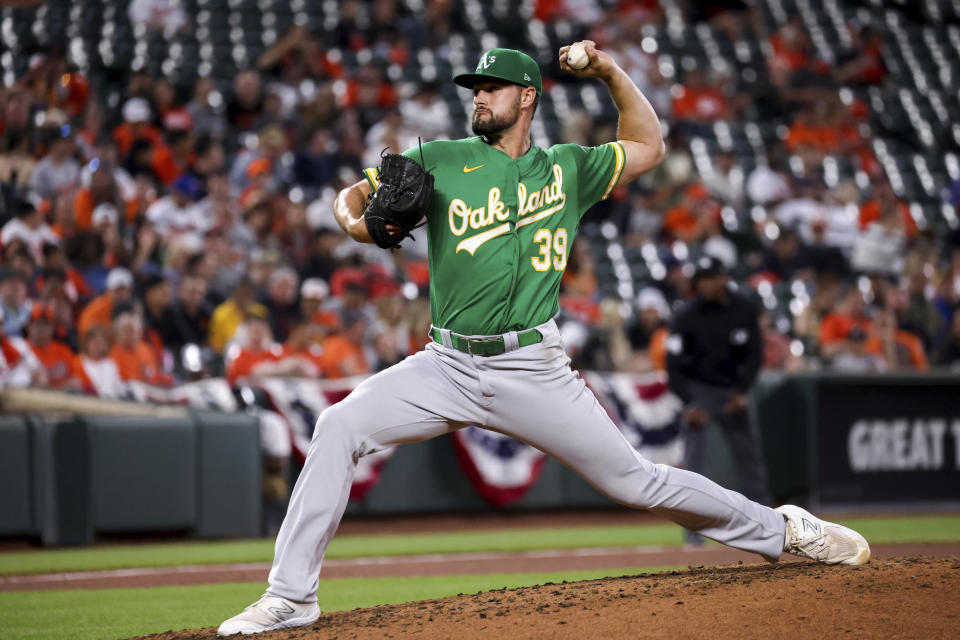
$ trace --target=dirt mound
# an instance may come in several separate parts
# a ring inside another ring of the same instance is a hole
[[[302,639],[377,640],[384,638],[593,638],[798,637],[801,633],[809,637],[863,637],[960,638],[960,611],[956,607],[956,595],[960,589],[960,557],[942,558],[904,558],[879,560],[863,567],[828,567],[808,562],[689,568],[690,570],[495,591],[328,614],[310,627],[258,635],[258,640]],[[214,628],[146,636],[153,640],[193,640],[216,638]]]

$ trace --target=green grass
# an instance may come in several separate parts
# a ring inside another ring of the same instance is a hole
[[[677,525],[657,524],[474,531],[394,535],[390,534],[337,537],[327,552],[327,558],[346,558],[375,556],[475,552],[499,552],[596,547],[622,547],[647,545],[676,546],[682,544],[682,531]],[[107,569],[173,566],[189,564],[219,564],[272,561],[273,540],[246,540],[242,541],[201,542],[46,550],[0,554],[0,575]],[[843,523],[863,533],[868,540],[876,544],[899,542],[960,542],[960,516],[848,518]]]
[[[34,640],[56,638],[60,640],[88,640],[126,637],[166,631],[214,626],[237,613],[260,596],[264,587],[262,582],[181,587],[15,592],[0,592],[0,634],[6,640]],[[668,570],[676,567],[662,567],[525,574],[509,574],[446,576],[411,578],[347,578],[321,581],[318,595],[324,611],[337,611],[383,604],[406,602],[501,588],[508,588],[553,582],[583,580]]]
[[[903,517],[864,518],[849,518],[841,520],[843,524],[860,532],[871,544],[902,543],[937,543],[960,542],[960,516]]]
[[[682,545],[682,529],[672,524],[658,525],[623,525],[604,527],[579,527],[410,534],[356,535],[335,538],[326,554],[326,558],[342,558],[443,553],[516,551],[594,547],[614,547],[648,545]],[[271,561],[273,557],[273,540],[245,540],[241,541],[200,542],[43,550],[0,554],[0,575],[106,569],[173,566],[191,564],[218,564]]]

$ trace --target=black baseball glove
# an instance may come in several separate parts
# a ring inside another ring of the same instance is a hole
[[[434,177],[413,159],[397,154],[384,154],[379,170],[380,186],[371,196],[364,211],[366,228],[377,245],[386,249],[398,247],[405,237],[411,236],[410,232],[420,224],[425,215],[433,193]],[[399,232],[390,233],[387,229],[388,225],[398,228]]]

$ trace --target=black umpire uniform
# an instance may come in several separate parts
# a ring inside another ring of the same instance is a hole
[[[763,341],[758,322],[760,310],[753,300],[729,288],[729,279],[722,264],[714,258],[706,257],[697,261],[694,282],[698,294],[675,315],[666,345],[669,387],[687,406],[684,416],[685,445],[684,465],[688,469],[702,474],[708,454],[705,426],[712,422],[720,427],[729,444],[743,494],[759,503],[769,505],[770,499],[759,431],[749,409],[747,395],[759,372],[763,359]]]

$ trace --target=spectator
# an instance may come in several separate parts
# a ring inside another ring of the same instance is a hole
[[[381,154],[384,149],[396,153],[402,150],[413,147],[417,144],[417,135],[408,128],[401,113],[398,108],[392,108],[386,112],[382,119],[369,128],[365,138],[366,153],[363,158],[364,166],[379,166],[381,159]]]
[[[900,213],[894,208],[883,206],[880,221],[870,223],[865,231],[857,240],[854,248],[851,264],[855,271],[873,274],[899,275],[904,268],[903,255],[907,240],[907,232]]]
[[[31,310],[31,302],[28,296],[29,291],[27,279],[18,271],[11,269],[0,270],[0,307],[2,311],[4,335],[12,337],[21,336],[29,321]]]
[[[324,336],[325,332],[322,327],[311,322],[305,322],[295,326],[283,346],[274,371],[274,375],[282,375],[298,377],[314,378],[323,377],[323,350],[320,343]]]
[[[870,332],[872,327],[862,292],[857,287],[849,287],[841,300],[834,310],[828,311],[823,318],[820,326],[819,341],[822,347],[823,354],[828,357],[832,356],[832,345],[840,345],[846,339],[853,328],[858,328],[866,334]]]
[[[707,234],[707,217],[719,214],[719,208],[702,183],[696,182],[686,188],[681,202],[666,212],[664,216],[663,230],[667,237],[674,240],[679,240],[689,244],[703,241]]]
[[[34,259],[39,261],[42,256],[42,249],[44,244],[60,244],[60,239],[46,223],[42,212],[33,204],[26,202],[21,202],[17,209],[17,217],[13,218],[0,229],[0,241],[5,247],[11,244],[14,240],[19,239],[26,245]]]
[[[264,128],[257,134],[257,148],[242,151],[237,155],[230,169],[230,181],[233,186],[242,190],[239,197],[240,203],[246,206],[263,199],[264,194],[272,190],[272,181],[286,182],[285,165],[279,161],[287,151],[288,146],[285,134],[279,126],[272,125]]]
[[[334,379],[364,374],[370,371],[364,352],[364,339],[369,322],[365,314],[356,310],[351,310],[343,315],[343,331],[326,338],[323,343],[323,369],[328,378]]]
[[[146,211],[146,217],[154,226],[161,237],[167,238],[176,234],[192,232],[204,232],[210,225],[210,221],[201,216],[202,210],[196,206],[196,200],[201,194],[203,186],[199,179],[188,174],[179,177],[171,186],[171,194],[157,200]]]
[[[272,334],[280,341],[285,341],[294,327],[298,324],[300,317],[299,305],[297,301],[298,277],[295,271],[288,267],[282,267],[275,270],[269,277],[267,285],[267,294],[263,302],[268,311]]]
[[[211,317],[211,310],[207,302],[207,282],[202,278],[196,275],[186,274],[180,283],[178,300],[172,310],[170,334],[167,339],[170,347],[178,351],[187,344],[204,345],[207,340]]]
[[[130,301],[132,297],[133,281],[132,275],[126,268],[118,267],[111,270],[106,280],[107,291],[90,302],[80,314],[77,325],[81,341],[88,330],[95,325],[111,326],[114,308]]]
[[[388,280],[385,286],[390,287],[386,292],[375,294],[374,304],[377,310],[377,318],[369,330],[372,335],[383,330],[391,332],[393,336],[393,343],[401,359],[414,352],[414,342],[410,326],[404,313],[405,309],[404,299],[392,280]]]
[[[263,104],[263,94],[260,74],[254,70],[241,71],[234,79],[233,94],[227,105],[225,115],[232,129],[239,132],[249,131],[262,110]]]
[[[669,333],[666,324],[670,317],[670,309],[664,296],[658,289],[647,287],[640,291],[636,299],[637,316],[634,322],[627,327],[627,335],[634,353],[631,369],[637,371],[647,371],[651,370],[666,371],[666,340]]]
[[[343,101],[343,106],[352,109],[356,114],[363,130],[368,130],[372,125],[381,120],[386,112],[396,106],[397,98],[395,87],[383,77],[383,70],[378,64],[370,63],[360,67],[355,76],[348,81]]]
[[[196,158],[194,151],[195,145],[195,139],[189,128],[189,122],[176,122],[166,128],[165,144],[157,147],[154,151],[151,161],[153,172],[162,184],[170,187],[177,178],[191,171]],[[184,120],[189,120],[188,114]]]
[[[367,333],[369,345],[367,361],[372,363],[371,372],[379,372],[402,361],[405,356],[398,342],[397,333],[391,330],[385,323],[377,322],[372,325]]]
[[[228,352],[226,359],[226,371],[227,379],[232,383],[248,377],[274,375],[275,366],[282,353],[281,347],[274,340],[268,323],[264,318],[251,313],[245,320],[242,326],[244,336],[243,340],[233,346]]]
[[[118,213],[118,222],[124,223],[130,222],[137,212],[135,200],[125,200],[116,181],[117,172],[123,170],[116,167],[109,161],[105,160],[97,162],[97,168],[90,173],[90,182],[88,186],[79,190],[74,201],[74,207],[77,229],[90,229],[93,225],[93,216],[98,207],[105,205],[112,207],[114,211]]]
[[[811,238],[804,251],[805,257],[803,264],[810,267],[819,277],[827,276],[844,279],[848,278],[851,274],[851,268],[849,262],[840,248],[827,243],[827,232],[826,225],[822,220],[813,222],[810,228]]]
[[[28,330],[28,342],[33,353],[42,365],[44,369],[48,386],[53,389],[74,389],[79,388],[79,380],[75,373],[75,355],[69,346],[59,341],[54,339],[55,325],[55,317],[52,309],[42,304],[34,306],[31,316],[31,320]]]
[[[329,293],[329,287],[325,281],[319,278],[310,278],[303,281],[300,292],[300,320],[316,327],[319,331],[321,339],[340,329],[340,319],[339,314],[325,307]]]
[[[746,182],[746,195],[751,202],[763,206],[774,206],[791,198],[791,186],[787,177],[789,173],[786,150],[782,146],[778,145],[768,150],[767,163],[760,162],[750,173]]]
[[[883,216],[893,210],[900,216],[906,236],[912,238],[917,234],[917,227],[910,210],[908,203],[897,197],[889,181],[882,179],[873,182],[873,195],[868,199],[864,200],[860,206],[858,218],[860,229],[867,230],[873,222],[882,222]]]
[[[159,360],[153,350],[143,339],[143,328],[141,318],[128,306],[124,305],[115,309],[113,325],[114,344],[109,353],[109,357],[115,362],[121,379],[125,382],[136,381],[149,384],[166,386],[173,382],[161,369]]]
[[[294,170],[294,177],[297,183],[305,186],[320,187],[327,185],[331,182],[336,172],[335,143],[330,131],[319,127],[312,134],[307,145],[295,155]]]
[[[300,270],[300,275],[304,280],[316,278],[329,282],[339,262],[333,253],[344,236],[332,230],[323,228],[315,231],[309,248],[309,253]]]
[[[44,293],[45,304],[52,310],[54,318],[54,339],[66,344],[72,349],[76,351],[79,343],[75,320],[74,305],[62,294],[53,291]]]
[[[839,84],[871,85],[881,83],[886,76],[886,68],[883,61],[884,42],[880,33],[868,25],[863,25],[858,27],[850,25],[849,31],[851,38],[851,46],[839,56],[837,67],[834,72],[834,77]]]
[[[175,327],[175,320],[171,300],[171,286],[167,279],[161,276],[152,276],[147,279],[142,288],[144,328],[144,339],[153,349],[158,358],[162,358],[164,351],[173,347],[176,338]]]
[[[131,97],[123,104],[122,115],[124,121],[113,130],[113,137],[121,158],[129,165],[133,155],[140,149],[146,153],[146,159],[140,164],[152,173],[150,168],[154,148],[162,145],[162,135],[159,129],[150,124],[151,116],[151,110],[147,100],[140,97]]]
[[[790,281],[794,276],[795,272],[804,266],[801,241],[794,229],[777,227],[775,236],[764,253],[763,261],[759,271],[773,275],[780,281]]]
[[[911,370],[926,371],[929,367],[922,341],[916,335],[898,328],[895,316],[891,311],[883,310],[878,312],[873,316],[872,329],[863,348],[868,352],[879,357],[886,362],[888,370],[895,371]]]
[[[822,89],[829,84],[829,64],[817,56],[813,44],[800,16],[794,13],[787,20],[768,40],[773,54],[768,60],[770,79],[788,103],[807,105],[814,103],[822,94]]]
[[[209,338],[209,344],[215,351],[222,353],[240,325],[248,317],[254,315],[260,318],[268,318],[268,309],[254,299],[254,289],[250,279],[243,278],[235,285],[232,296],[215,308],[211,316]]]
[[[208,76],[198,78],[194,88],[193,96],[190,102],[186,105],[186,109],[192,119],[194,132],[199,138],[208,137],[215,140],[223,139],[226,132],[226,124],[223,114],[223,97],[216,89],[212,79]]]
[[[44,244],[42,250],[41,273],[34,283],[34,287],[41,292],[41,297],[45,297],[44,291],[46,278],[51,274],[58,273],[63,275],[63,282],[60,289],[52,292],[66,296],[72,304],[83,300],[87,300],[93,296],[93,290],[82,275],[68,260],[62,247],[56,244]]]
[[[831,363],[831,368],[838,372],[859,374],[870,373],[881,373],[888,370],[887,360],[882,355],[867,350],[866,346],[867,334],[859,327],[854,327],[849,333],[840,348],[836,351]]]
[[[899,288],[891,288],[888,297],[893,297],[898,301],[895,309],[900,327],[920,337],[926,349],[930,350],[946,324],[935,306],[927,297],[933,292],[933,285],[924,271],[933,272],[933,266],[929,264],[914,267],[905,275]]]
[[[763,344],[758,321],[759,311],[751,300],[729,289],[729,279],[722,264],[714,258],[702,258],[697,263],[694,281],[697,296],[675,315],[666,344],[669,388],[687,405],[684,414],[684,468],[703,473],[709,452],[705,427],[712,421],[720,426],[730,446],[743,493],[759,503],[770,503],[765,462],[762,452],[758,427],[749,410],[747,395],[756,378],[763,360]],[[689,542],[699,542],[695,536],[688,536]]]
[[[121,378],[117,364],[110,356],[109,326],[104,325],[94,325],[81,337],[81,347],[80,352],[75,361],[75,367],[84,389],[102,398],[115,399],[120,398],[126,394],[126,386]]]
[[[7,388],[22,388],[38,386],[45,386],[47,382],[46,372],[43,365],[35,355],[27,341],[20,337],[8,335],[4,327],[6,326],[5,317],[0,312],[0,389]]]
[[[43,198],[52,199],[61,196],[72,197],[74,190],[80,185],[80,165],[74,157],[75,147],[71,128],[69,124],[61,123],[46,127],[41,131],[49,146],[49,151],[35,166],[31,175],[31,189]]]

